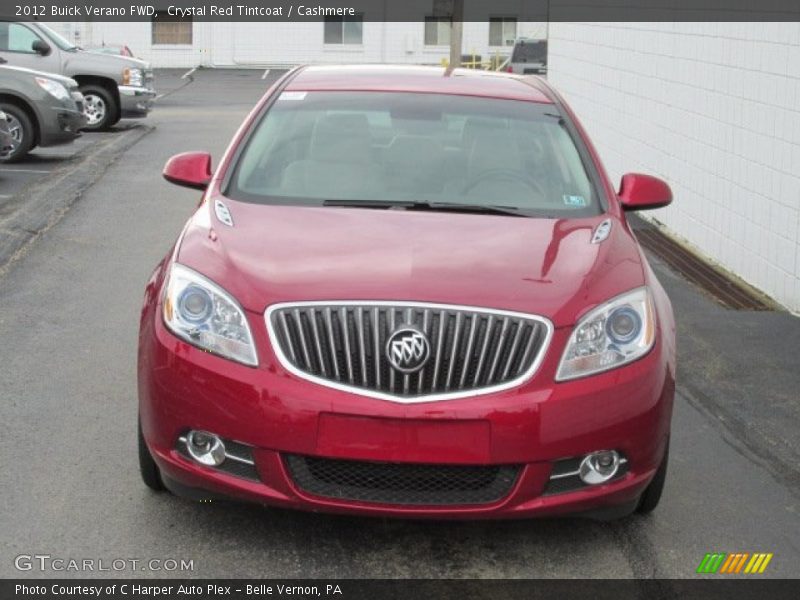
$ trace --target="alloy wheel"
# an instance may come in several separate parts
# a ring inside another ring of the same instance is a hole
[[[0,149],[0,156],[5,157],[9,156],[15,153],[23,140],[23,136],[24,134],[22,124],[12,115],[7,113],[6,118],[11,136],[12,140],[10,146]]]
[[[107,111],[107,105],[103,98],[95,94],[89,94],[84,96],[84,113],[90,126],[95,125],[101,122],[105,119]]]

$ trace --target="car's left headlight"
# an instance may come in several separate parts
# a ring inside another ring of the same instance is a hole
[[[123,85],[128,85],[136,87],[142,87],[144,82],[143,70],[138,68],[125,68],[123,71],[122,81],[123,79]]]
[[[247,319],[242,309],[233,297],[220,287],[193,270],[178,264],[172,264],[169,274],[163,304],[163,316],[165,324],[175,335],[200,348],[221,356],[252,366],[258,365],[256,350]]]
[[[37,76],[35,79],[38,85],[51,95],[60,100],[66,100],[70,98],[70,94],[64,85],[54,80]]]
[[[583,317],[573,330],[560,364],[556,377],[557,382],[601,372],[627,364],[643,356],[652,348],[655,338],[654,312],[651,297],[647,288],[641,288],[617,297],[599,306]]]

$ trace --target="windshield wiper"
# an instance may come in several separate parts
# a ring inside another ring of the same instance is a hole
[[[412,201],[371,200],[330,199],[323,200],[323,206],[330,207],[345,207],[368,208],[384,209],[393,208],[406,208],[413,207],[416,203]]]
[[[521,217],[529,217],[522,210],[512,206],[465,204],[441,202],[433,202],[377,200],[325,200],[322,205],[330,207],[346,207],[387,209],[396,208],[414,211],[446,211],[481,214],[490,214]]]

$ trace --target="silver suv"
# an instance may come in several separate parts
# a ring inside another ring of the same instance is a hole
[[[0,55],[6,59],[10,65],[59,74],[76,80],[84,97],[84,109],[87,120],[84,130],[100,130],[109,128],[122,118],[143,118],[151,111],[155,95],[153,73],[149,63],[135,58],[87,52],[76,46],[42,23],[0,20]]]

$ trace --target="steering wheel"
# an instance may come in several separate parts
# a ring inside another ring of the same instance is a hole
[[[538,195],[543,198],[547,195],[544,189],[540,183],[530,178],[516,169],[496,168],[480,172],[468,180],[462,189],[462,193],[468,193],[480,184],[487,181],[498,180],[512,181],[522,183]]]

